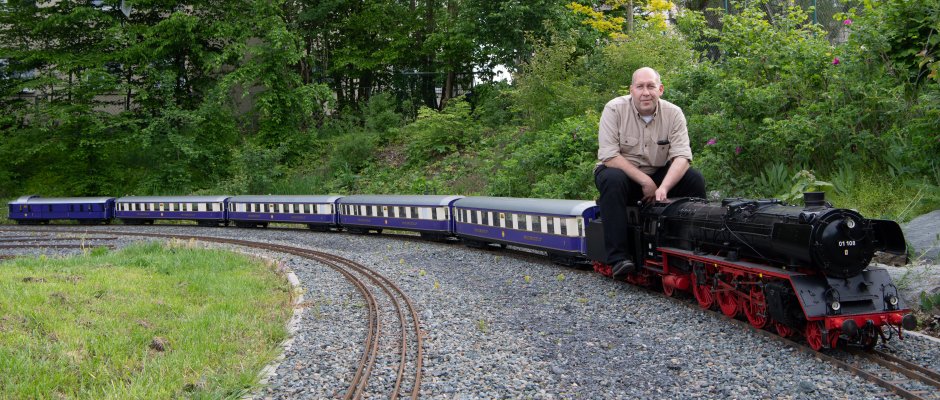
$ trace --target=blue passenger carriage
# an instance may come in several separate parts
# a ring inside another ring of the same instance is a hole
[[[455,232],[471,247],[483,247],[490,244],[513,245],[546,251],[553,261],[565,264],[573,264],[583,260],[586,249],[585,233],[587,224],[598,217],[599,209],[594,201],[521,198],[483,197],[466,197],[454,202],[455,222]]]
[[[372,231],[381,233],[383,229],[393,229],[420,232],[423,238],[442,239],[453,236],[452,211],[452,204],[463,196],[431,195],[355,195],[343,197],[338,200],[339,210],[339,223],[352,233],[364,233]]]
[[[305,224],[311,229],[324,231],[338,227],[338,220],[336,214],[336,203],[340,196],[314,195],[269,195],[265,196],[236,196],[228,199],[228,219],[239,227],[267,227],[271,222]]]
[[[9,219],[14,220],[21,224],[30,224],[47,223],[52,220],[74,220],[84,224],[109,223],[113,216],[115,199],[111,197],[47,198],[34,195],[28,195],[9,202]]]
[[[156,220],[192,220],[203,226],[227,225],[226,214],[228,196],[131,196],[118,198],[115,205],[115,217],[120,219],[127,225],[152,224]]]

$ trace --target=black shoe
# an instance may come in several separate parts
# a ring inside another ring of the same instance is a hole
[[[634,263],[629,260],[623,260],[616,263],[612,268],[613,278],[617,280],[622,280],[626,278],[629,274],[636,272],[636,268]]]

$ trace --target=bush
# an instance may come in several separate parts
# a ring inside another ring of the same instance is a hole
[[[446,107],[440,112],[424,107],[419,110],[417,120],[404,128],[404,132],[410,141],[407,145],[408,162],[412,164],[420,163],[425,160],[438,159],[443,156],[457,151],[479,140],[481,136],[481,128],[470,116],[470,105],[461,97],[450,100]]]

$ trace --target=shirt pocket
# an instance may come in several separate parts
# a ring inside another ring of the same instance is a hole
[[[620,141],[620,149],[622,154],[637,155],[642,155],[642,147],[637,137],[629,136],[621,136]]]
[[[669,159],[669,150],[670,144],[668,138],[664,138],[649,145],[654,149],[650,155],[650,163],[655,167],[660,167],[664,166]],[[666,143],[664,144],[658,144],[660,143]]]
[[[670,149],[670,144],[664,144],[660,145],[659,142],[655,142],[650,145],[655,149],[651,152],[650,161],[653,166],[660,167],[665,165],[668,160],[669,153]]]

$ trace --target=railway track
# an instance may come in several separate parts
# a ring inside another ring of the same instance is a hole
[[[877,384],[889,392],[909,400],[917,400],[940,399],[940,373],[876,349],[867,350],[853,349],[828,353],[814,350],[808,345],[763,329],[756,329],[747,322],[729,317],[719,310],[702,308],[690,298],[663,296],[678,304],[703,311],[747,330],[755,332],[775,342],[789,346],[836,366],[870,382]],[[662,295],[662,293],[649,289],[643,289],[650,293]]]
[[[408,397],[416,400],[420,393],[423,363],[423,334],[417,309],[407,294],[396,284],[377,271],[351,260],[324,252],[290,246],[207,236],[200,236],[116,231],[98,232],[91,230],[27,229],[12,229],[0,228],[0,231],[85,234],[92,233],[107,233],[113,235],[147,237],[184,240],[195,240],[205,242],[232,245],[289,254],[318,262],[337,271],[359,292],[366,304],[367,317],[363,351],[346,392],[341,396],[345,399],[358,399],[378,394],[370,389],[370,381],[378,360],[382,357],[397,359],[398,367],[395,372],[393,389],[386,394],[388,398]],[[78,245],[0,245],[0,249],[7,248],[39,247],[48,248]],[[397,321],[397,326],[383,326],[385,308],[390,309],[390,319]],[[21,236],[19,240],[47,240],[43,238]],[[387,300],[387,307],[383,307],[383,298]],[[393,343],[384,347],[382,343]]]

